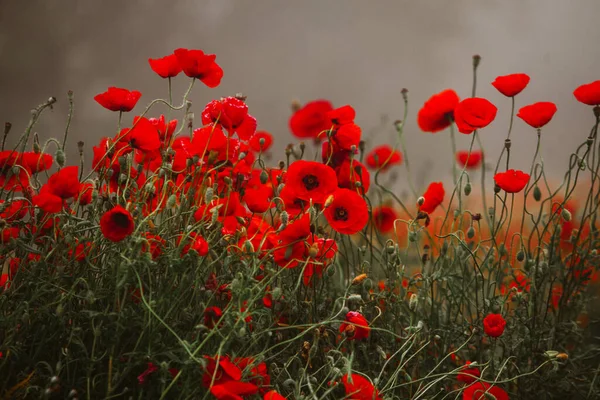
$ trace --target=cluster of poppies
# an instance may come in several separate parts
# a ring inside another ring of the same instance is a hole
[[[250,113],[244,97],[239,95],[210,101],[201,112],[201,125],[192,130],[190,135],[179,135],[177,120],[137,116],[114,136],[103,138],[93,149],[92,167],[95,179],[85,179],[78,166],[65,166],[63,159],[43,153],[37,147],[34,152],[4,150],[0,152],[0,193],[23,194],[18,199],[0,200],[0,241],[6,243],[21,236],[26,228],[28,235],[61,237],[61,216],[76,214],[82,207],[99,206],[98,224],[105,243],[96,241],[94,236],[76,238],[69,254],[78,261],[99,253],[102,246],[124,243],[137,234],[143,239],[141,249],[156,260],[174,247],[182,258],[189,253],[208,258],[213,244],[226,241],[228,253],[254,257],[286,269],[302,268],[302,282],[307,287],[313,286],[335,259],[341,235],[361,235],[371,222],[382,233],[393,232],[398,215],[393,207],[386,205],[370,206],[367,197],[371,184],[371,171],[386,171],[403,163],[402,154],[392,146],[380,145],[368,152],[362,164],[361,128],[355,123],[356,112],[349,104],[335,108],[329,101],[319,100],[296,106],[288,124],[293,136],[314,142],[320,153],[312,162],[290,150],[295,160],[272,167],[265,166],[264,155],[272,147],[273,137],[268,132],[259,130],[257,121]],[[249,358],[234,358],[208,355],[202,383],[218,399],[243,399],[259,393],[264,399],[279,400],[285,398],[272,389],[266,363]],[[496,117],[497,108],[486,99],[474,97],[461,100],[453,90],[444,90],[428,99],[418,113],[418,124],[422,131],[434,133],[455,125],[460,134],[471,134],[489,125]],[[220,84],[223,73],[214,56],[198,50],[176,49],[173,54],[149,61],[152,70],[162,78],[171,79],[181,73],[212,88]],[[94,98],[105,109],[119,113],[120,123],[124,113],[132,111],[141,97],[141,92],[112,87]],[[159,215],[179,209],[190,210],[192,229],[183,228],[171,238],[161,237],[154,227]],[[357,372],[340,378],[349,399],[381,399],[380,395],[368,378]],[[339,329],[340,335],[351,341],[367,340],[370,334],[369,321],[358,311],[348,311]],[[522,107],[516,115],[533,128],[540,129],[552,119],[557,107],[548,101]],[[211,329],[217,327],[231,296],[228,286],[215,283],[209,286],[223,301],[206,306],[204,325]],[[522,191],[530,181],[528,173],[511,169],[494,175],[496,187],[510,194]],[[442,182],[431,182],[417,203],[419,214],[431,214],[444,202],[445,192]],[[492,84],[505,96],[514,97],[528,85],[529,77],[523,73],[497,77]],[[501,398],[508,398],[504,390],[481,381],[466,379],[470,385],[463,393],[465,399],[481,398],[483,391]],[[600,105],[600,81],[579,87],[574,93],[577,100],[589,105]],[[490,314],[483,321],[484,333],[495,339],[503,334],[506,322],[500,314]],[[477,168],[484,160],[482,151],[457,151],[456,162],[465,169]],[[18,267],[14,262],[2,278],[2,286],[7,288]],[[48,173],[56,161],[58,168],[42,185],[36,178],[43,172]],[[141,384],[157,369],[152,363],[139,378]],[[271,293],[265,293],[264,306],[271,307],[273,299]],[[461,376],[478,376],[479,371],[472,368]],[[219,229],[218,235],[208,235],[210,229]]]

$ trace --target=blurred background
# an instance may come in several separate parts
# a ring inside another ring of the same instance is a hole
[[[29,121],[29,110],[53,95],[59,99],[53,111],[45,113],[35,131],[44,139],[63,136],[68,107],[66,92],[73,89],[76,103],[67,156],[76,163],[77,140],[84,140],[89,162],[92,147],[103,136],[114,136],[117,115],[100,107],[92,98],[110,85],[140,90],[143,95],[135,111],[140,112],[151,99],[167,96],[167,82],[153,73],[146,60],[167,55],[177,47],[196,48],[215,55],[225,74],[220,86],[212,90],[198,83],[191,96],[197,118],[209,100],[242,92],[248,96],[249,112],[258,119],[260,129],[270,131],[276,139],[272,163],[283,157],[283,148],[293,140],[288,128],[291,100],[296,99],[303,103],[320,98],[331,100],[335,106],[350,104],[357,110],[357,123],[362,127],[368,144],[396,143],[392,122],[402,117],[401,88],[409,88],[410,110],[407,126],[407,145],[416,180],[421,188],[431,181],[451,178],[452,155],[448,132],[433,134],[419,132],[415,114],[430,95],[451,87],[462,97],[470,96],[472,55],[482,55],[477,94],[490,100],[499,108],[498,119],[481,133],[488,156],[495,160],[502,147],[508,129],[510,102],[489,84],[496,76],[524,71],[533,78],[524,92],[517,97],[517,108],[538,101],[554,101],[559,108],[552,122],[543,131],[542,155],[548,172],[558,179],[566,169],[569,155],[587,136],[594,121],[591,109],[576,102],[571,92],[578,85],[599,79],[600,1],[592,0],[452,1],[278,0],[115,1],[91,1],[1,0],[0,5],[0,122],[11,121],[14,128],[8,143],[13,142]],[[535,131],[517,119],[514,126],[511,166],[529,170],[535,146]],[[182,74],[174,79],[175,99],[181,96],[190,81]],[[459,148],[468,149],[470,136],[460,136]],[[165,108],[157,108],[152,116],[158,116]],[[124,124],[130,123],[134,113],[129,113]]]

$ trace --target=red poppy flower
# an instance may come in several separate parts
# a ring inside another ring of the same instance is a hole
[[[177,76],[182,70],[177,57],[174,53],[161,58],[148,60],[152,70],[156,73],[163,78],[169,78]]]
[[[420,205],[420,210],[430,214],[442,203],[445,195],[445,191],[442,182],[432,182],[428,187],[426,191],[423,196],[425,200],[421,206]]]
[[[20,153],[10,150],[6,150],[4,151],[0,151],[0,187],[5,190],[22,191],[29,186],[29,179],[31,172],[22,162],[22,158],[20,157]]]
[[[167,123],[163,114],[158,118],[149,118],[148,120],[154,125],[158,132],[161,141],[168,143],[170,142],[177,126],[179,120],[171,120]]]
[[[335,125],[340,126],[353,123],[356,115],[355,110],[349,105],[343,106],[328,112],[327,117],[331,122],[331,123]]]
[[[47,185],[44,185],[38,194],[32,197],[32,201],[33,205],[41,209],[46,213],[57,213],[61,211],[64,205],[64,201],[61,197],[57,196],[50,192]]]
[[[229,97],[219,100],[214,100],[206,105],[202,113],[202,124],[218,123],[229,132],[230,137],[236,132],[241,140],[249,140],[256,131],[257,123],[255,118],[248,114],[248,106],[243,100],[233,97]]]
[[[459,132],[466,134],[470,134],[475,130],[483,128],[490,124],[495,118],[497,112],[497,108],[492,103],[485,99],[475,97],[473,98],[468,98],[460,102],[456,107],[454,111],[454,118]]]
[[[30,209],[28,202],[24,200],[9,200],[6,202],[0,199],[0,214],[0,218],[8,222],[12,222],[24,218],[27,214]]]
[[[214,306],[210,306],[212,307],[207,307],[204,312],[204,325],[210,329],[212,329],[221,318],[223,314],[221,308]]]
[[[539,102],[521,108],[518,113],[517,116],[522,119],[526,123],[534,128],[540,128],[547,124],[553,117],[557,110],[557,108],[555,104],[551,102]]]
[[[349,339],[354,340],[359,340],[367,338],[369,336],[370,330],[368,322],[364,316],[358,312],[352,311],[347,313],[345,321],[341,324],[339,329],[340,333],[344,333],[348,334]]]
[[[454,111],[459,102],[459,97],[453,90],[448,89],[434,95],[424,103],[423,107],[419,110],[417,122],[422,131],[434,133],[442,130],[450,126]]]
[[[528,84],[531,78],[526,74],[522,73],[517,73],[504,76],[498,76],[491,84],[501,93],[505,96],[509,97],[513,97],[520,93]]]
[[[336,170],[339,188],[358,189],[360,193],[367,193],[370,187],[370,174],[366,167],[360,162],[355,160],[351,161],[347,158]]]
[[[317,238],[313,236],[307,242],[308,246],[305,250],[306,254],[308,257],[309,261],[304,269],[303,276],[303,282],[306,287],[312,284],[312,278],[315,274],[319,277],[321,277],[323,272],[333,260],[338,250],[337,243],[332,239]]]
[[[208,55],[200,50],[190,50],[182,48],[178,48],[174,53],[184,73],[189,77],[196,78],[202,81],[207,86],[211,88],[217,87],[220,83],[223,76],[223,71],[219,65],[215,62],[216,56],[214,55]]]
[[[134,229],[134,221],[129,211],[118,205],[104,213],[100,220],[100,229],[105,238],[113,242],[117,242],[121,241],[130,235]]]
[[[49,154],[30,152],[25,152],[21,154],[21,160],[22,164],[34,174],[40,172],[45,171],[51,168],[53,161],[53,157]]]
[[[362,130],[359,126],[353,123],[349,123],[341,126],[335,131],[333,138],[336,144],[340,149],[344,150],[348,150],[357,149],[360,142]]]
[[[138,383],[141,385],[145,383],[147,377],[151,374],[155,372],[159,369],[156,365],[151,362],[147,362],[147,368],[143,373],[138,376]]]
[[[511,169],[504,172],[498,173],[494,176],[494,180],[496,184],[503,190],[508,193],[517,193],[524,189],[528,182],[530,177],[529,174],[523,172],[523,171]]]
[[[484,318],[483,323],[484,327],[484,331],[488,336],[496,338],[502,335],[504,331],[506,325],[506,321],[504,319],[501,314],[489,314]]]
[[[378,392],[370,381],[361,375],[359,374],[351,373],[349,378],[347,374],[342,377],[342,382],[344,386],[346,394],[346,398],[350,400],[382,400]]]
[[[264,395],[263,400],[286,400],[286,398],[274,390],[271,390]]]
[[[118,141],[124,143],[128,143],[133,149],[137,149],[143,152],[151,152],[157,150],[162,146],[156,125],[144,117],[138,118],[137,116],[134,120],[134,124],[132,128],[128,129],[126,128],[122,130],[118,136]],[[122,151],[120,155],[124,154]]]
[[[465,383],[470,384],[476,381],[478,376],[479,378],[481,374],[479,369],[475,367],[468,367],[472,363],[469,361],[467,361],[457,376],[457,380]]]
[[[374,169],[378,169],[380,168],[384,171],[390,167],[394,165],[400,165],[402,161],[402,156],[400,152],[392,148],[388,145],[382,145],[377,147],[376,147],[367,155],[366,164],[370,167]]]
[[[238,381],[227,381],[226,383],[220,384],[215,385],[210,388],[210,392],[214,395],[216,399],[221,400],[243,400],[247,396],[254,394],[258,392],[257,386],[251,383]]]
[[[134,108],[141,96],[141,92],[137,91],[130,91],[126,89],[114,87],[109,87],[106,92],[98,94],[93,98],[102,106],[111,111],[116,111],[129,112]]]
[[[456,156],[457,161],[462,167],[466,167],[468,169],[472,169],[478,167],[481,163],[483,159],[483,151],[471,151],[470,155],[468,151],[457,151]]]
[[[273,138],[271,134],[265,131],[257,131],[250,139],[249,144],[251,149],[256,152],[265,152],[271,147],[273,142]]]
[[[79,195],[78,193],[79,204],[82,205],[88,205],[92,203],[93,197],[94,185],[91,183],[82,183],[80,186]]]
[[[79,166],[68,166],[58,171],[51,176],[46,184],[48,187],[49,192],[63,199],[70,199],[78,196],[80,191],[81,185],[79,181]]]
[[[323,213],[332,229],[340,233],[351,235],[356,233],[362,230],[368,222],[369,216],[367,205],[362,196],[358,195],[355,191],[342,188],[337,190],[332,194],[333,198],[326,207]]]
[[[308,103],[294,113],[290,119],[289,124],[290,129],[293,135],[299,138],[308,138],[321,139],[325,138],[325,135],[318,136],[323,132],[330,130],[333,125],[327,114],[334,109],[330,101],[322,100],[317,100]]]
[[[579,86],[573,93],[576,99],[580,102],[584,104],[593,106],[600,105],[600,80]]]
[[[312,199],[313,203],[321,204],[337,189],[337,179],[335,171],[330,167],[317,162],[310,161],[298,160],[291,164],[285,176],[285,182],[287,187],[289,187],[296,197],[307,202]]]
[[[492,397],[497,400],[509,400],[508,394],[504,390],[497,386],[491,386],[485,382],[477,382],[464,389],[463,394],[463,400],[485,400]]]
[[[398,217],[395,211],[392,207],[386,206],[382,206],[373,209],[373,221],[376,227],[380,232],[384,233],[388,233],[394,229],[395,222]]]
[[[190,233],[182,250],[181,254],[182,256],[186,254],[191,250],[195,251],[198,255],[203,257],[207,255],[209,251],[209,243],[205,240],[203,236],[195,232],[190,232]]]

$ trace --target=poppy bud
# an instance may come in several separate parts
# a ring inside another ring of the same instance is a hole
[[[464,188],[464,192],[465,196],[469,196],[471,192],[472,187],[471,186],[470,182],[467,182]]]
[[[334,196],[332,195],[330,195],[326,200],[324,204],[324,208],[326,208],[332,204],[334,200]]]
[[[367,274],[364,274],[364,273],[355,277],[352,282],[352,285],[356,285],[361,283],[367,278]]]
[[[280,287],[276,287],[272,289],[272,295],[273,299],[280,299],[282,294],[282,291]]]
[[[501,190],[500,186],[496,185],[494,185],[494,193],[496,193],[496,194],[500,192]]]
[[[534,188],[533,192],[533,196],[536,201],[540,201],[542,196],[540,188],[536,185]]]
[[[409,303],[409,308],[414,312],[418,304],[418,298],[417,294],[413,293],[410,298]]]
[[[571,219],[572,215],[571,215],[570,211],[564,208],[562,209],[561,215],[564,220],[568,222],[572,220]]]
[[[241,152],[238,157],[239,162],[240,161],[244,159],[247,155],[245,152]]]
[[[472,225],[471,228],[470,226],[467,232],[467,236],[470,240],[471,239],[473,238],[475,234],[475,230],[474,229]]]
[[[262,170],[260,173],[260,180],[261,184],[265,185],[268,181],[269,176],[266,170]]]
[[[245,251],[249,253],[253,253],[254,251],[254,247],[251,241],[247,240],[244,243],[244,247]]]
[[[424,204],[425,200],[426,199],[422,196],[418,198],[417,203],[418,206],[422,206]]]
[[[499,248],[499,253],[502,257],[503,256],[507,254],[507,250],[505,244],[503,243],[501,243],[498,248]]]
[[[409,232],[408,238],[410,242],[415,242],[417,240],[417,236],[416,232]]]
[[[284,212],[281,212],[280,217],[282,226],[286,226],[288,223],[289,219],[289,215],[286,211],[282,211]]]
[[[210,204],[212,201],[214,197],[214,192],[213,188],[210,188],[210,187],[206,189],[205,196],[205,202],[206,204]]]
[[[583,160],[580,160],[579,165],[580,170],[584,171],[585,170],[587,165],[585,161],[585,160],[581,159]]]
[[[35,137],[34,135],[33,149],[34,153],[38,154],[41,153],[41,148],[37,139],[37,133]]]
[[[521,249],[517,254],[517,256],[516,257],[519,262],[522,262],[523,261],[525,256],[523,251]]]
[[[66,161],[65,157],[65,153],[60,149],[58,149],[55,154],[55,159],[57,163],[60,167],[62,167],[64,166]]]

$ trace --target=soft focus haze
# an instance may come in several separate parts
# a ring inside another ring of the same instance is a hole
[[[418,131],[415,114],[430,95],[451,87],[462,97],[471,96],[471,55],[481,54],[477,94],[487,98],[499,108],[497,119],[481,132],[488,158],[495,163],[508,129],[510,102],[489,84],[496,76],[519,72],[528,73],[533,80],[517,100],[517,108],[538,101],[554,101],[559,108],[552,122],[543,131],[542,153],[548,172],[557,178],[565,172],[570,152],[586,138],[594,121],[591,108],[575,102],[572,92],[578,85],[600,79],[599,0],[446,1],[275,0],[135,1],[81,1],[3,0],[0,6],[0,122],[13,122],[12,142],[29,121],[29,110],[52,95],[59,99],[53,111],[45,113],[35,129],[42,140],[63,135],[68,107],[66,91],[75,91],[75,112],[67,154],[72,164],[76,162],[77,140],[85,140],[88,162],[91,158],[91,148],[103,136],[114,136],[118,114],[103,109],[92,98],[110,85],[140,90],[143,94],[137,108],[125,118],[125,125],[154,98],[167,96],[167,82],[153,73],[146,60],[167,55],[177,47],[196,48],[215,55],[225,74],[221,84],[216,90],[197,84],[190,98],[197,117],[210,99],[242,93],[248,96],[249,112],[258,119],[260,129],[273,133],[277,146],[272,150],[274,163],[283,156],[283,147],[293,140],[287,125],[293,98],[304,103],[321,97],[332,101],[335,106],[350,104],[357,110],[357,122],[362,128],[368,145],[396,142],[392,122],[402,116],[401,88],[409,89],[410,109],[406,133],[410,159],[418,185],[451,177],[451,153],[448,131],[433,135]],[[535,130],[516,118],[512,138],[511,167],[529,170],[535,146]],[[175,99],[182,95],[189,81],[183,74],[174,79]],[[470,136],[459,135],[459,149],[469,148]],[[388,116],[387,125],[374,136],[367,133],[381,125],[382,116]],[[151,116],[157,116],[166,109],[157,107]]]

